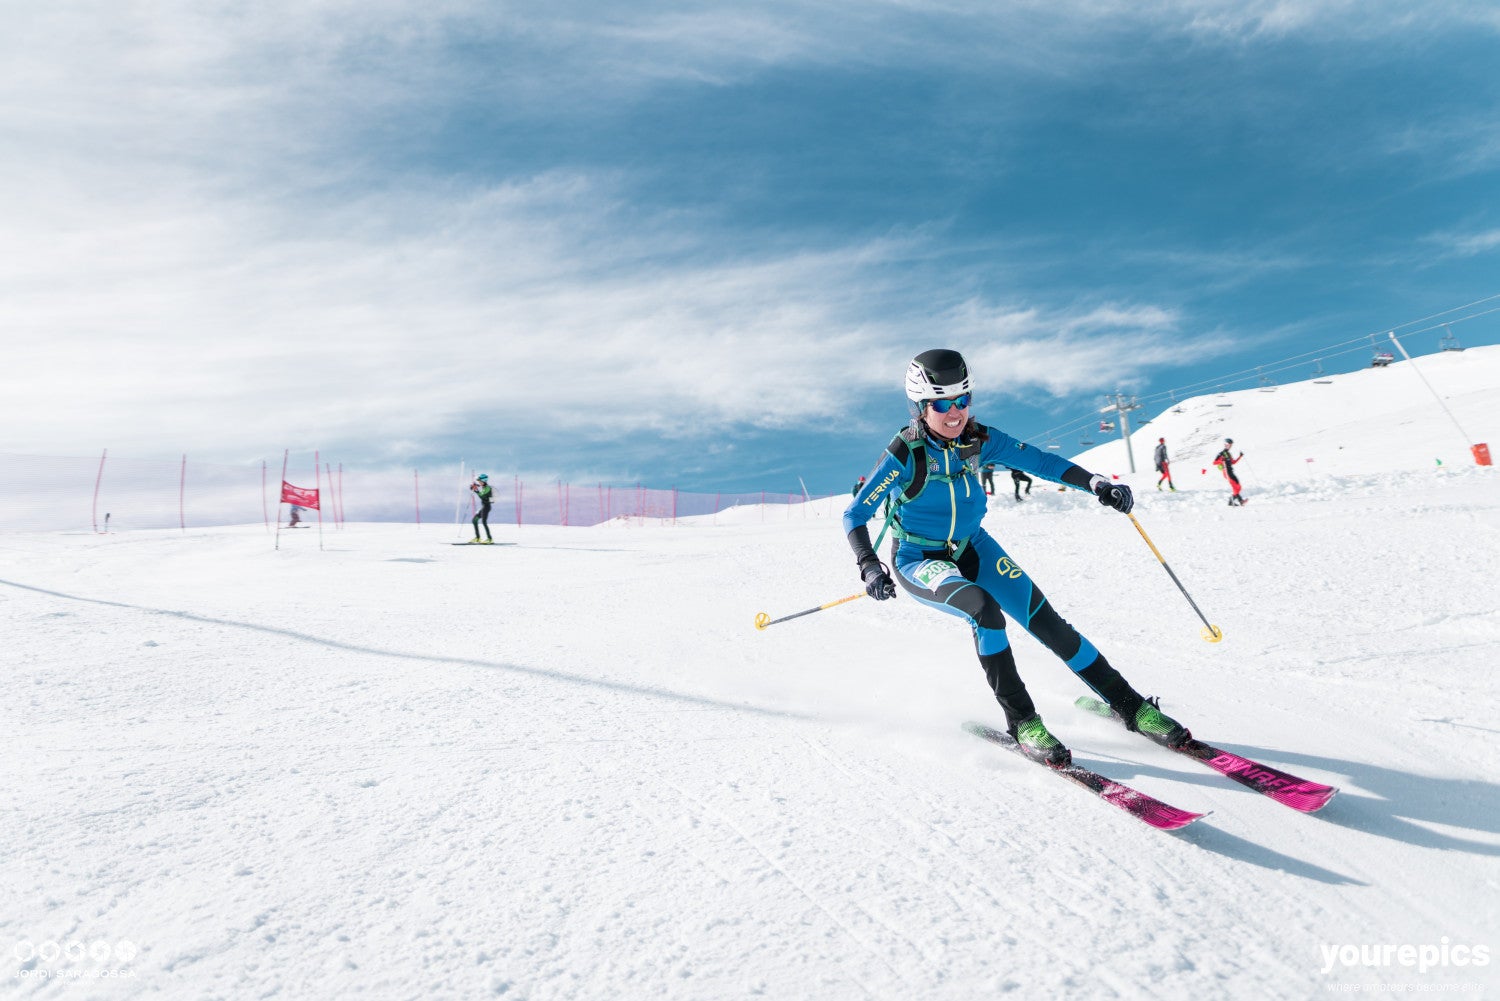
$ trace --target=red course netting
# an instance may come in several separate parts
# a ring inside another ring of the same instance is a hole
[[[186,456],[176,460],[136,459],[105,454],[94,456],[46,456],[0,453],[0,530],[91,531],[203,527],[259,523],[274,526],[279,515],[285,525],[288,511],[281,504],[281,459],[237,464],[198,462]],[[801,509],[805,499],[800,493],[694,493],[637,486],[583,485],[494,478],[490,524],[587,526],[620,519],[672,521],[756,505],[784,506],[786,512],[761,517],[786,517]],[[476,508],[467,480],[448,470],[354,470],[328,462],[315,471],[311,457],[289,461],[285,481],[305,490],[320,489],[323,527],[334,531],[342,521],[409,522],[440,526],[468,522]]]

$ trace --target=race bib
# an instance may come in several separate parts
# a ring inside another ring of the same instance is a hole
[[[911,574],[912,579],[927,590],[935,590],[949,579],[964,580],[956,565],[951,562],[938,560],[928,560],[921,563]]]

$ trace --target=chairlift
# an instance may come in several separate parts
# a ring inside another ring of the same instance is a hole
[[[1061,446],[1055,439],[1049,439],[1045,447],[1049,450],[1053,450],[1055,451],[1060,450]]]
[[[1443,326],[1446,333],[1441,339],[1439,348],[1443,351],[1455,351],[1460,352],[1464,350],[1451,330],[1448,324],[1444,323]]]
[[[1079,442],[1080,446],[1086,447],[1095,445],[1095,441],[1088,436],[1086,431],[1080,437]]]
[[[1112,433],[1115,429],[1115,423],[1101,420],[1099,424],[1099,429],[1101,433]]]
[[[1388,351],[1381,350],[1375,334],[1370,334],[1373,357],[1371,363],[1371,367],[1387,367],[1394,359],[1393,355]]]
[[[1259,377],[1260,392],[1276,392],[1276,387],[1269,377],[1262,374],[1260,367],[1257,367],[1257,373]]]

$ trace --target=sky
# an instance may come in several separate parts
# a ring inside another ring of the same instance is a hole
[[[846,491],[906,417],[900,377],[913,354],[939,345],[965,351],[977,382],[976,418],[1026,438],[1084,426],[1110,392],[1164,401],[1182,387],[1245,386],[1367,365],[1370,335],[1398,329],[1418,355],[1450,331],[1465,345],[1500,343],[1500,71],[1492,65],[1500,18],[1491,3],[1335,2],[762,3],[750,5],[430,2],[5,5],[0,45],[0,331],[0,452],[256,461],[316,449],[352,467],[450,467],[458,457],[493,474],[703,490]]]

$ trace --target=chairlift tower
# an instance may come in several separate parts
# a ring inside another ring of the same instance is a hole
[[[1117,392],[1113,397],[1106,397],[1110,402],[1100,410],[1101,414],[1119,413],[1119,430],[1126,447],[1129,470],[1133,475],[1136,471],[1130,437],[1130,429],[1129,412],[1140,409],[1140,405],[1135,397],[1127,397]]]

